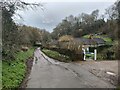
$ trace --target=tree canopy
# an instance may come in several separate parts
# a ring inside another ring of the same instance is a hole
[[[16,9],[17,10],[27,9],[29,7],[33,8],[34,7],[41,6],[41,4],[39,3],[27,3],[21,0],[7,0],[9,1],[4,1],[0,2],[0,8],[2,11],[2,37],[3,35],[2,40],[2,50],[3,48],[2,53],[3,59],[14,59],[14,55],[18,48],[19,48],[20,39],[19,35],[20,37],[20,31],[19,33],[18,27],[13,20],[12,17],[15,13]]]

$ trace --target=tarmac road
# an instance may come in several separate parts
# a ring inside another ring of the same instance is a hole
[[[72,63],[57,62],[54,60],[48,57],[44,54],[38,49],[34,52],[34,59],[33,66],[31,72],[31,73],[28,79],[27,86],[26,88],[115,88],[115,86],[109,83],[104,81],[101,79],[97,77],[91,73],[90,72],[79,65]]]

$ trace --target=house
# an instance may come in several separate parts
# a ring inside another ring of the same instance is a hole
[[[84,60],[86,60],[86,57],[88,54],[92,56],[93,54],[94,56],[94,60],[98,59],[97,58],[97,51],[98,50],[94,49],[94,52],[90,52],[89,49],[89,47],[98,47],[104,45],[105,45],[106,42],[102,39],[100,38],[75,38],[74,40],[77,44],[78,42],[81,43],[83,52],[84,54]]]
[[[91,52],[89,51],[90,47],[96,47],[94,48],[105,45],[106,43],[103,39],[99,38],[71,38],[71,36],[69,40],[68,36],[64,36],[64,39],[63,37],[58,40],[55,40],[51,41],[50,46],[50,47],[54,48],[53,47],[55,48],[60,47],[58,48],[73,50],[77,52],[84,52],[84,61],[86,59],[86,55],[89,54],[94,54],[94,60],[98,59],[97,58],[97,51],[95,48],[93,52]]]
[[[103,39],[99,38],[95,38],[91,39],[87,38],[74,38],[74,41],[77,42],[81,43],[82,45],[82,47],[96,47],[100,46],[105,45],[105,41]]]
[[[106,42],[102,39],[101,38],[92,38],[90,39],[90,38],[74,38],[69,40],[67,39],[67,41],[66,41],[62,39],[62,40],[60,39],[59,40],[54,40],[50,42],[49,44],[51,47],[57,47],[59,45],[61,46],[61,48],[64,48],[65,47],[66,48],[67,47],[69,49],[69,48],[77,48],[77,47],[80,47],[81,44],[83,49],[84,48],[87,49],[88,47],[98,47],[99,46],[105,45]],[[60,40],[61,40],[61,41]],[[62,41],[63,40],[63,41]]]

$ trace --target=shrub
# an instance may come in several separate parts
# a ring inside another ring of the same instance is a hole
[[[67,62],[72,60],[69,58],[69,56],[64,55],[59,53],[59,52],[51,50],[45,49],[41,50],[48,56],[57,60]]]
[[[69,56],[72,61],[81,60],[83,60],[83,54],[81,52],[79,53],[74,50],[65,49],[61,48],[47,48],[47,49],[59,52],[59,53],[64,55]]]

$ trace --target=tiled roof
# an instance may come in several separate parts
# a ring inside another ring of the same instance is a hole
[[[105,41],[103,39],[99,38],[87,39],[89,38],[75,38],[74,41],[79,42],[82,44],[87,45],[94,45],[105,44]]]

